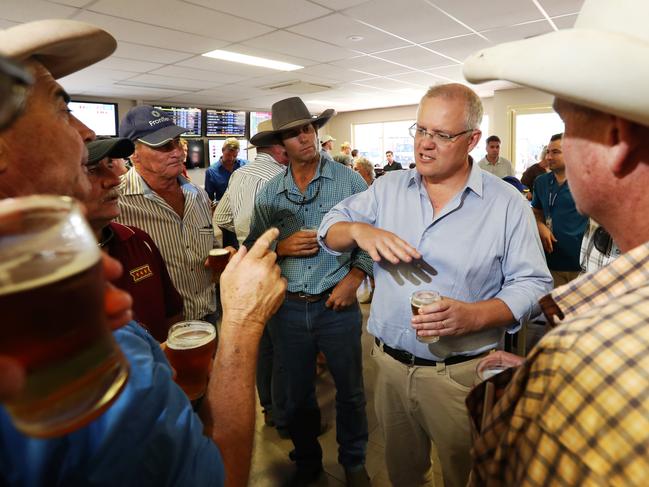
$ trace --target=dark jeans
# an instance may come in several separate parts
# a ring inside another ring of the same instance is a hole
[[[307,467],[319,464],[322,458],[322,451],[317,439],[320,428],[320,413],[315,394],[316,355],[319,350],[323,352],[336,386],[336,430],[339,447],[338,460],[343,466],[348,468],[364,464],[368,437],[368,431],[362,370],[361,328],[362,324],[361,314],[358,302],[338,313],[325,307],[326,299],[313,303],[292,300],[287,298],[269,324],[273,343],[279,353],[285,373],[287,398],[285,411],[290,435],[295,447],[295,457],[298,467]]]
[[[271,412],[274,421],[278,429],[287,429],[287,424],[284,411],[286,399],[286,387],[284,379],[284,372],[272,341],[269,328],[265,327],[261,340],[260,340],[258,361],[256,372],[256,384],[262,410]]]

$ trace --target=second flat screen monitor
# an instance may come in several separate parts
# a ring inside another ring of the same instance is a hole
[[[211,137],[237,137],[242,138],[246,136],[246,111],[238,111],[211,109],[206,109],[206,136]]]
[[[172,118],[175,124],[187,129],[189,131],[182,135],[185,137],[200,137],[202,134],[202,113],[201,109],[197,108],[171,107],[166,107],[156,106],[155,108],[163,111]]]

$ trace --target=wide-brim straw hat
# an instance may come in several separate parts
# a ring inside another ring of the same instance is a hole
[[[272,130],[265,131],[258,133],[249,140],[254,146],[266,146],[276,144],[280,142],[280,134],[284,131],[308,124],[313,124],[319,129],[327,123],[336,113],[334,109],[328,109],[322,112],[319,116],[313,117],[302,100],[298,97],[291,97],[277,102],[273,104],[271,110]]]
[[[504,44],[482,50],[469,57],[464,64],[464,76],[469,82],[476,83],[493,80],[506,80],[552,94],[562,99],[649,126],[649,29],[646,24],[649,19],[649,2],[634,0],[586,0],[573,28],[555,32],[529,39]]]

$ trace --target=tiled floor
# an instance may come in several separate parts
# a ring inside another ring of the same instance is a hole
[[[288,459],[288,454],[293,447],[291,441],[281,439],[274,428],[264,426],[263,417],[258,407],[254,452],[249,486],[254,487],[274,487],[286,485],[294,470],[294,464]],[[387,487],[391,485],[388,478],[384,460],[384,443],[374,412],[374,387],[377,370],[370,356],[373,339],[367,332],[365,324],[369,311],[369,305],[361,305],[364,319],[362,344],[365,387],[366,391],[369,439],[366,466],[374,487]],[[316,485],[320,487],[327,486],[345,486],[343,469],[337,462],[337,445],[335,437],[335,391],[332,378],[327,372],[317,379],[318,398],[323,418],[329,425],[329,429],[319,437],[324,453],[323,462],[325,473]],[[439,469],[434,469],[436,487],[443,486]]]

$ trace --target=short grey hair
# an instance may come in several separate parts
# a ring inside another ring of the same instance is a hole
[[[372,179],[374,179],[374,167],[372,163],[366,158],[361,156],[356,159],[355,158],[354,164],[362,167],[366,169],[369,174],[371,175]]]
[[[461,100],[465,102],[466,122],[466,129],[479,129],[482,121],[483,113],[483,106],[481,100],[475,92],[467,86],[457,83],[452,83],[448,84],[436,85],[430,87],[422,98],[422,101],[427,98],[443,98],[449,100]]]

